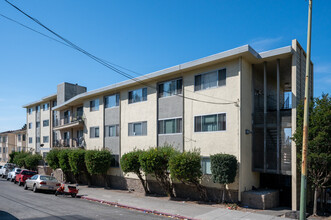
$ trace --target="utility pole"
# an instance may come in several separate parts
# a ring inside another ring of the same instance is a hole
[[[312,0],[309,0],[308,24],[307,43],[306,67],[305,86],[304,110],[304,116],[303,133],[302,156],[301,180],[301,184],[300,207],[300,220],[305,220],[306,218],[306,205],[307,183],[307,162],[308,140],[308,132],[309,110],[309,85],[310,67],[311,67],[310,63],[311,49],[311,37],[312,15]]]

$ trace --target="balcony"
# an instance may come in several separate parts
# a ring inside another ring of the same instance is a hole
[[[79,137],[81,138],[76,138],[62,139],[53,141],[53,147],[79,147],[81,148],[85,146],[85,141],[83,137]]]
[[[55,119],[54,122],[54,129],[52,130],[63,130],[71,128],[79,128],[84,126],[84,121],[82,117],[83,116],[75,116],[73,117],[64,117],[59,120],[60,119]]]

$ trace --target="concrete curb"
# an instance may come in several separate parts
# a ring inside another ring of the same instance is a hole
[[[100,203],[122,208],[131,209],[142,212],[149,213],[162,216],[174,218],[186,220],[199,220],[197,219],[196,219],[179,215],[172,214],[158,211],[157,210],[153,210],[136,207],[122,204],[115,202],[111,202],[103,200],[93,198],[85,196],[83,196],[80,198],[86,200],[90,201],[99,202]]]

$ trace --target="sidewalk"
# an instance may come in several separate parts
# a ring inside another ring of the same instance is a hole
[[[183,202],[184,201],[172,201],[166,198],[149,197],[141,196],[136,193],[130,193],[125,191],[113,190],[109,190],[102,188],[89,188],[86,186],[79,186],[79,194],[82,199],[86,199],[92,201],[100,202],[111,205],[148,212],[152,212],[158,214],[186,219],[216,220],[221,219],[232,220],[230,219],[253,220],[284,220],[288,218],[277,217],[274,215],[267,215],[250,212],[233,210],[205,205],[201,205]]]

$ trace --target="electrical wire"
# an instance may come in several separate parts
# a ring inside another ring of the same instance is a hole
[[[58,34],[43,24],[38,20],[29,15],[19,8],[11,3],[7,0],[5,0],[6,2],[23,14],[33,21],[41,26],[45,29],[65,42],[66,42],[66,44],[62,42],[61,43],[74,49],[84,54],[99,63],[119,74],[125,77],[138,83],[151,88],[155,90],[157,90],[157,88],[144,82],[121,70],[117,69],[114,65],[109,62],[97,57],[83,49],[78,46],[67,39]],[[234,104],[238,102],[214,102],[201,100],[181,95],[182,94],[174,94],[176,95],[193,101],[202,102],[200,103],[215,104],[221,105]],[[17,22],[12,19],[9,19],[10,20],[23,26],[31,30],[32,29],[28,27]],[[41,34],[45,37],[45,34],[43,34],[37,31],[34,31]],[[217,98],[218,97],[208,96],[213,98]],[[53,39],[53,38],[50,37],[46,35],[48,38]],[[194,91],[187,90],[186,91],[192,92]],[[128,72],[128,69],[121,67],[122,68],[127,70]],[[4,17],[8,19],[6,16],[2,16]],[[58,42],[60,42],[56,39],[54,39]]]

